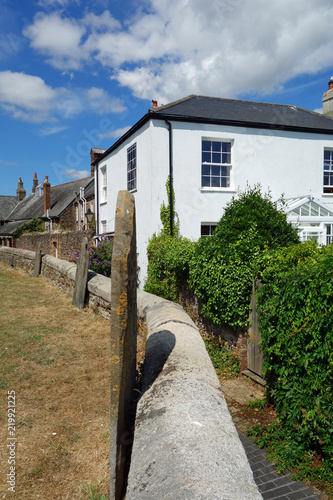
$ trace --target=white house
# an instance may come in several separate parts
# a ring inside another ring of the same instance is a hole
[[[145,280],[147,267],[146,246],[151,235],[161,229],[160,208],[162,201],[167,202],[166,181],[170,174],[175,195],[175,209],[179,217],[181,235],[196,240],[202,235],[209,235],[223,214],[223,208],[239,190],[260,183],[263,191],[270,190],[273,199],[279,199],[284,193],[291,219],[301,229],[303,239],[315,237],[321,243],[331,242],[333,227],[333,76],[329,83],[329,90],[323,95],[324,115],[289,105],[282,105],[216,98],[193,95],[160,107],[153,100],[153,106],[135,125],[107,150],[92,160],[92,166],[95,170],[95,190],[97,234],[113,233],[115,210],[118,191],[128,189],[135,195],[137,218],[137,244],[140,286]],[[306,213],[306,207],[309,203],[318,208]]]

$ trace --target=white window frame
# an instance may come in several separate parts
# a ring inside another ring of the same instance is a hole
[[[107,166],[105,165],[100,169],[101,177],[101,203],[103,203],[107,202]]]
[[[137,188],[137,145],[138,144],[134,143],[127,150],[127,190],[132,192],[136,190]]]
[[[333,149],[331,148],[324,148],[323,167],[323,193],[329,194],[333,194]]]
[[[231,190],[232,188],[233,140],[224,138],[201,137],[201,190]],[[207,143],[211,143],[209,148]]]

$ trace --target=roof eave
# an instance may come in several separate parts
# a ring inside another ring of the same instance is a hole
[[[142,127],[146,123],[151,119],[150,113],[149,112],[146,114],[137,122],[124,134],[109,148],[100,156],[94,160],[91,164],[93,166],[97,165],[100,162],[116,149],[123,143],[134,133]]]

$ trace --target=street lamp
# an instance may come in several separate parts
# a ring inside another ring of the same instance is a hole
[[[93,227],[93,226],[95,223],[95,214],[91,211],[90,207],[85,214],[85,216],[87,221],[88,227]]]

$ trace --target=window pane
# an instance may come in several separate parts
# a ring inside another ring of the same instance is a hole
[[[212,156],[212,162],[215,163],[221,163],[221,153],[213,153]]]
[[[212,185],[211,183],[212,187],[220,187],[220,177],[212,177]]]
[[[201,225],[201,236],[208,236],[210,235],[209,230],[209,225]]]
[[[211,169],[210,165],[202,165],[202,175],[210,176],[210,167]]]
[[[211,141],[207,141],[203,140],[202,143],[202,151],[209,151],[210,153],[211,149]]]
[[[214,142],[216,141],[212,142],[212,150],[215,152],[219,152],[221,151],[222,143],[220,142]]]
[[[220,169],[223,167],[212,165],[211,170],[211,174],[214,176],[220,176]]]
[[[206,176],[202,176],[202,186],[205,187],[210,187],[210,177]]]
[[[222,156],[222,163],[226,164],[230,164],[231,162],[231,155],[228,153],[223,153]]]
[[[210,163],[211,161],[211,153],[203,152],[202,155],[202,162]]]
[[[231,151],[231,143],[229,142],[223,142],[222,145],[222,151],[226,153],[230,153]]]

